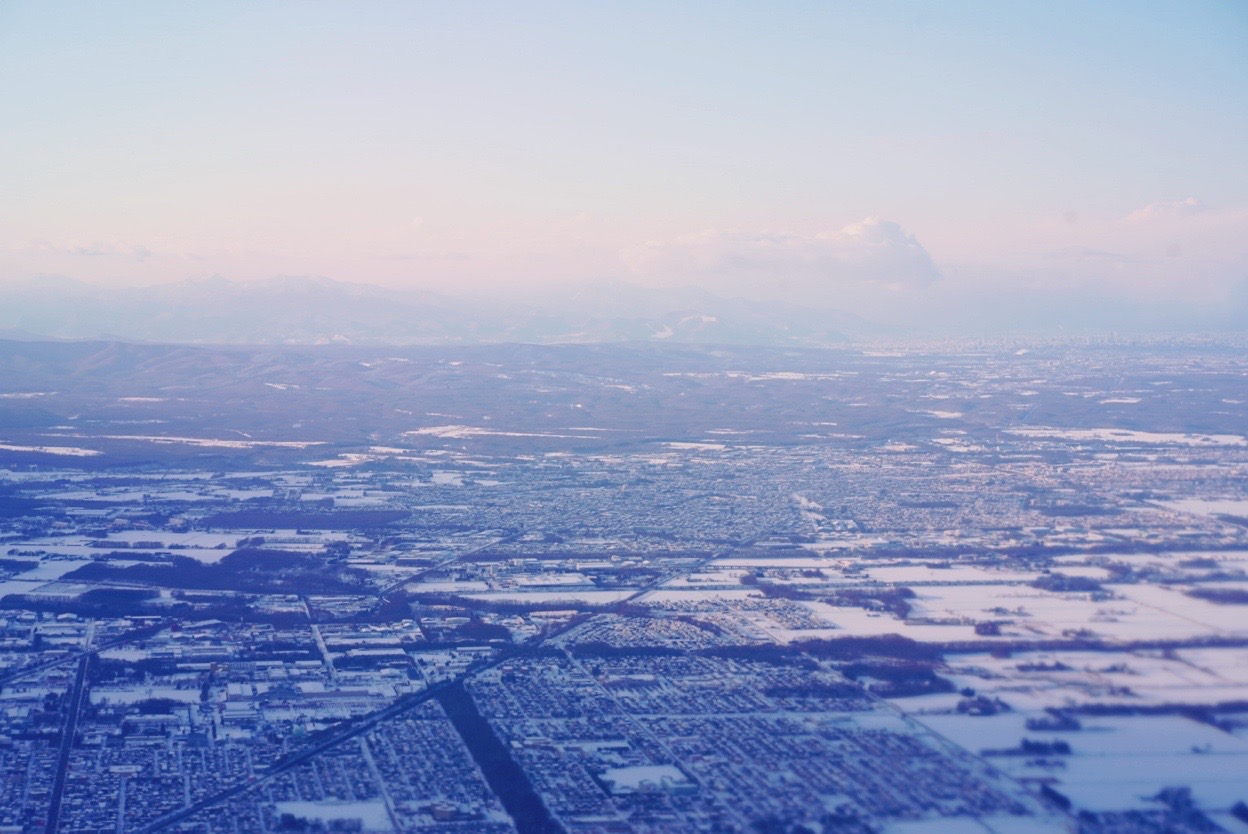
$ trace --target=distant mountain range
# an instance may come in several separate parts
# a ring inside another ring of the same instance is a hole
[[[515,342],[544,344],[666,341],[682,343],[817,346],[841,344],[850,339],[880,334],[886,330],[852,314],[725,298],[695,289],[664,290],[610,282],[582,285],[568,291],[534,295],[521,302],[507,298],[462,298],[315,278],[291,277],[253,282],[237,282],[215,277],[140,288],[106,288],[62,278],[47,278],[16,285],[0,285],[0,336],[15,338],[109,339],[177,343],[253,344],[437,344]]]

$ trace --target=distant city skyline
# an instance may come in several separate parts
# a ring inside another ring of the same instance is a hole
[[[0,6],[0,159],[0,290],[60,276],[107,286],[161,284],[217,274],[239,282],[302,274],[403,289],[524,295],[582,282],[620,281],[654,287],[696,286],[723,295],[842,309],[884,322],[915,323],[960,311],[990,317],[1005,307],[1098,310],[1134,309],[1142,325],[1248,317],[1248,8],[1234,2],[1053,4],[932,3],[428,4],[14,4]]]

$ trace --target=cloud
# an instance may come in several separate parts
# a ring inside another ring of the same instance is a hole
[[[1153,202],[1130,213],[1125,219],[1127,223],[1143,223],[1160,219],[1192,216],[1205,210],[1205,206],[1197,199],[1190,196],[1182,200]]]
[[[1061,249],[1043,252],[1042,257],[1049,260],[1074,261],[1108,262],[1120,264],[1148,264],[1155,263],[1157,259],[1143,257],[1087,246],[1072,246]]]
[[[88,243],[72,242],[52,242],[44,240],[23,248],[32,251],[48,254],[95,258],[103,257],[124,259],[138,261],[145,261],[153,256],[153,251],[144,245],[115,242],[111,243],[93,242]]]
[[[792,233],[724,231],[708,231],[665,241],[651,241],[624,251],[621,256],[633,273],[643,277],[688,280],[748,294],[778,290],[824,298],[830,292],[872,288],[894,292],[930,286],[942,277],[928,253],[915,237],[895,222],[872,217],[835,231],[808,235]]]

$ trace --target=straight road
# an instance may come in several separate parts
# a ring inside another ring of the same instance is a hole
[[[73,747],[78,719],[86,687],[85,678],[91,654],[86,654],[81,657],[75,682],[70,698],[68,715],[62,730],[62,737],[45,830],[46,834],[57,834],[60,816],[61,806],[69,762]]]

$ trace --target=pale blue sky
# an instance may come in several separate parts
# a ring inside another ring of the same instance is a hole
[[[216,272],[238,280],[293,273],[429,288],[518,286],[601,278],[702,285],[767,297],[778,276],[802,291],[896,298],[909,285],[1087,283],[1150,297],[1197,291],[1208,300],[1242,289],[1248,257],[1248,3],[1093,3],[231,3],[0,3],[0,281],[53,273],[95,281],[148,283]],[[878,266],[906,270],[917,245],[935,270],[886,283]]]

